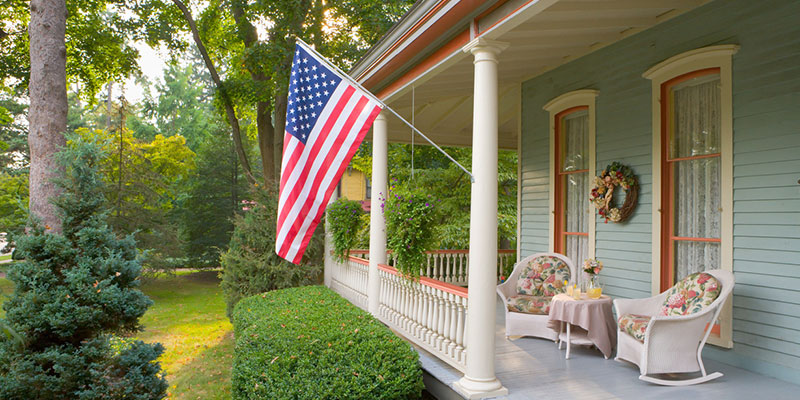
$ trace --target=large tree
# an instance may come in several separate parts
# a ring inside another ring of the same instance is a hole
[[[212,0],[196,20],[184,0],[171,0],[182,12],[198,48],[217,88],[219,102],[233,131],[233,137],[241,163],[252,183],[255,179],[240,138],[242,134],[238,119],[245,117],[255,119],[257,139],[261,158],[260,166],[265,184],[269,184],[278,177],[286,114],[288,78],[296,37],[302,38],[340,66],[347,68],[387,30],[413,2],[409,0],[345,0],[333,2],[320,0],[277,0],[252,2],[241,0]]]

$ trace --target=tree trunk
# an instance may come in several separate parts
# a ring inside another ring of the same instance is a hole
[[[61,169],[56,160],[55,153],[66,144],[64,135],[67,125],[68,104],[67,100],[65,35],[67,12],[65,0],[30,0],[31,14],[29,28],[30,50],[30,62],[31,68],[29,90],[30,102],[29,117],[30,179],[29,206],[31,215],[36,218],[49,230],[61,233],[61,220],[51,200],[60,193],[52,179],[60,177]]]
[[[275,119],[274,140],[274,160],[276,175],[276,182],[280,182],[280,176],[282,161],[283,144],[285,133],[285,127],[287,107],[287,103],[288,99],[286,94],[278,94],[275,99]]]
[[[227,118],[232,130],[232,135],[236,151],[246,177],[250,184],[255,184],[256,180],[252,173],[243,145],[238,119],[236,116],[233,104],[222,86],[222,82],[214,65],[210,58],[197,29],[196,24],[189,10],[184,3],[179,0],[172,0],[175,5],[180,9],[190,28],[195,42],[214,83],[221,97],[226,113]]]
[[[257,102],[257,113],[256,117],[259,148],[261,156],[264,184],[269,185],[276,177],[275,171],[281,167],[275,165],[274,160],[274,143],[275,131],[272,125],[271,111],[268,102]]]

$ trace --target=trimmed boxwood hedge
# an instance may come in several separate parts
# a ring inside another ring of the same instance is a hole
[[[423,386],[422,372],[417,353],[408,343],[394,335],[391,331],[369,314],[354,306],[324,286],[309,286],[272,291],[243,299],[235,306],[234,325],[236,341],[232,377],[233,399],[405,399],[421,397]]]

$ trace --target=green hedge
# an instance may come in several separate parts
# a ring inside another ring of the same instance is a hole
[[[233,317],[236,341],[232,378],[233,399],[398,399],[419,398],[423,389],[422,370],[415,350],[369,314],[354,306],[334,292],[322,286],[308,286],[273,291],[243,299],[236,305]]]

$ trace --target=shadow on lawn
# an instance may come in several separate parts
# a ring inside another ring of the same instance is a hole
[[[172,374],[167,376],[169,382],[168,399],[172,400],[193,399],[202,399],[215,400],[230,399],[231,393],[231,369],[233,358],[234,341],[233,332],[227,332],[217,344],[209,346],[189,363],[183,365]]]

